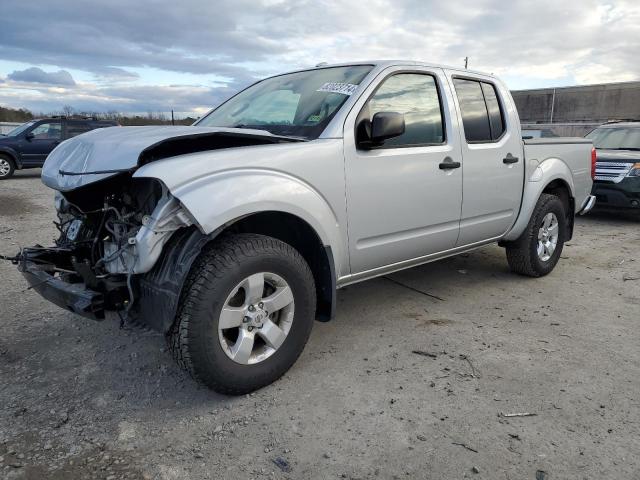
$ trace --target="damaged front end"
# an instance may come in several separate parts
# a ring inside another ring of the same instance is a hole
[[[132,178],[130,173],[122,173],[100,182],[64,193],[56,192],[57,225],[60,234],[53,247],[37,246],[23,249],[16,259],[20,270],[32,288],[52,303],[88,318],[103,320],[106,311],[142,315],[141,305],[132,310],[140,291],[140,282],[153,268],[173,233],[194,223],[189,214],[158,180]]]
[[[47,158],[42,171],[42,182],[56,191],[56,205],[60,235],[54,247],[37,246],[23,249],[14,260],[33,289],[55,304],[89,318],[102,319],[107,311],[117,311],[124,318],[166,332],[172,325],[184,282],[192,264],[204,245],[219,232],[203,233],[191,215],[159,179],[135,177],[137,169],[149,163],[198,152],[296,142],[302,139],[276,136],[260,130],[188,126],[149,126],[145,127],[116,127],[94,130],[62,142]]]

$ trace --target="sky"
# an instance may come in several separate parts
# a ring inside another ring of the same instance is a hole
[[[319,64],[379,59],[408,59],[461,67],[468,56],[470,68],[499,75],[511,89],[519,89],[640,80],[640,2],[636,0],[477,0],[469,1],[395,0],[339,1],[317,0],[191,0],[169,1],[143,0],[50,0],[46,1],[2,0],[3,25],[0,31],[0,105],[46,113],[61,111],[66,104],[78,111],[116,111],[126,113],[165,112],[200,115],[260,77]]]

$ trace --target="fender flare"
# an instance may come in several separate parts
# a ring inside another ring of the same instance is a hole
[[[532,171],[524,183],[524,188],[520,212],[516,221],[512,227],[503,237],[500,241],[515,241],[522,233],[528,224],[539,198],[549,184],[556,180],[562,180],[568,187],[571,198],[575,198],[575,189],[572,172],[563,160],[552,157],[539,162]],[[567,212],[572,215],[576,212]]]
[[[270,169],[254,168],[243,168],[220,171],[193,179],[181,184],[174,184],[168,176],[153,169],[154,164],[140,168],[134,176],[139,177],[153,177],[163,182],[189,213],[203,234],[207,235],[246,216],[262,212],[273,211],[287,213],[298,217],[308,223],[318,236],[323,245],[332,249],[335,272],[341,272],[346,266],[345,241],[342,237],[338,217],[322,194],[302,179],[286,173]]]

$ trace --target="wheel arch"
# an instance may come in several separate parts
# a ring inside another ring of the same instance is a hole
[[[251,233],[269,236],[282,241],[290,245],[300,253],[308,264],[313,274],[316,287],[317,307],[316,318],[321,321],[328,321],[334,317],[336,305],[336,270],[331,246],[325,245],[313,227],[303,219],[290,213],[282,211],[261,211],[239,218],[232,222],[227,224],[225,228],[219,231],[218,235],[225,233]]]
[[[557,178],[547,184],[541,193],[551,194],[558,197],[562,201],[566,215],[567,227],[567,241],[571,240],[573,234],[575,213],[575,199],[572,193],[571,188],[567,182],[562,178]]]
[[[130,313],[133,320],[163,333],[167,333],[173,324],[178,304],[189,272],[204,247],[224,234],[243,233],[261,234],[276,238],[290,245],[300,253],[308,264],[314,277],[317,304],[316,319],[320,321],[329,321],[334,317],[336,306],[336,270],[331,247],[323,244],[315,230],[304,220],[289,213],[276,211],[263,211],[237,218],[211,232],[206,234],[194,225],[182,228],[173,233],[164,247],[161,256],[150,271],[136,277],[137,298]]]
[[[566,207],[568,229],[567,240],[572,237],[575,212],[575,192],[572,172],[563,160],[555,158],[550,158],[538,164],[524,184],[524,190],[522,200],[522,205],[519,216],[512,228],[502,237],[501,242],[515,241],[525,229],[540,197],[544,193],[554,194],[560,197]]]
[[[21,169],[22,165],[20,161],[19,156],[16,151],[10,148],[6,147],[0,147],[0,155],[7,156],[14,163],[14,167],[17,169]]]

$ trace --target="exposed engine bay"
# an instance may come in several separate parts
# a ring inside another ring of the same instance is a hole
[[[42,182],[56,191],[57,226],[60,233],[53,247],[36,246],[22,249],[18,256],[13,259],[33,289],[45,298],[59,306],[89,318],[103,319],[106,311],[117,311],[121,317],[166,332],[172,325],[184,281],[193,262],[203,247],[218,232],[203,233],[193,218],[160,180],[134,175],[141,166],[167,158],[203,151],[297,142],[302,139],[276,136],[261,130],[184,126],[150,126],[146,127],[113,127],[76,136],[62,143],[48,156],[42,171]]]
[[[151,179],[133,179],[130,174],[124,173],[90,186],[64,193],[56,192],[57,227],[60,233],[54,247],[33,247],[22,250],[19,260],[23,272],[34,271],[41,273],[33,281],[46,283],[63,282],[76,293],[82,289],[86,301],[76,305],[62,305],[78,313],[103,318],[105,309],[128,313],[136,297],[137,285],[133,282],[134,275],[145,274],[153,267],[170,235],[178,229],[192,225],[191,217],[159,181]],[[32,287],[47,297],[35,283],[30,281]]]

